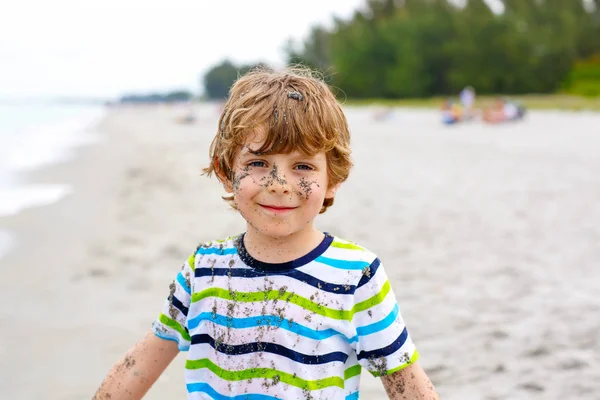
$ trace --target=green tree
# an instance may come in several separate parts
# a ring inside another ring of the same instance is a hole
[[[577,62],[600,52],[600,0],[501,0],[505,10],[500,14],[492,12],[485,0],[465,0],[461,7],[455,0],[366,0],[364,6],[348,20],[336,21],[332,30],[315,27],[301,46],[287,52],[290,60],[328,71],[332,82],[350,97],[417,97],[455,93],[466,85],[473,85],[479,93],[549,93],[563,87]]]
[[[287,54],[288,64],[302,64],[313,69],[325,72],[331,67],[331,60],[330,41],[331,33],[323,27],[316,26],[312,27],[308,36],[299,50],[293,41],[288,41],[285,50]]]
[[[178,91],[175,91],[168,93],[164,96],[164,101],[169,102],[186,102],[192,100],[193,96],[191,92],[190,92],[182,90]]]
[[[206,98],[214,100],[223,100],[228,96],[229,89],[238,77],[238,68],[233,63],[228,60],[224,60],[224,61],[210,69],[203,77],[203,82]]]

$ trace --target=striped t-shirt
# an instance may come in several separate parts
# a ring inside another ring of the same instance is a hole
[[[395,296],[380,260],[372,253],[354,244],[326,234],[320,245],[306,255],[294,261],[278,264],[260,262],[249,255],[243,244],[243,235],[201,245],[189,258],[170,286],[170,293],[162,312],[153,326],[155,334],[163,339],[177,341],[180,350],[188,350],[185,377],[189,399],[273,400],[278,399],[358,399],[361,368],[366,368],[375,376],[392,373],[414,363],[418,355],[401,317]]]

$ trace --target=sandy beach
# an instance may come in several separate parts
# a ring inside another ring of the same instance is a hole
[[[442,127],[435,111],[397,110],[385,121],[374,121],[372,108],[346,108],[353,137],[355,169],[340,191],[332,208],[316,220],[319,228],[363,245],[380,256],[391,279],[404,318],[421,355],[421,362],[444,399],[598,399],[600,390],[600,121],[600,113],[532,112],[523,123],[489,127],[477,122],[462,126]],[[174,275],[199,242],[243,232],[244,222],[220,197],[223,193],[216,180],[200,176],[217,123],[216,106],[198,106],[195,125],[177,124],[181,109],[157,106],[113,109],[95,129],[103,141],[81,149],[73,160],[31,173],[30,181],[73,184],[74,192],[54,205],[30,209],[0,220],[0,226],[15,233],[16,245],[0,262],[0,399],[89,399],[111,366],[150,326],[160,309]],[[182,353],[150,391],[146,399],[185,399]],[[363,373],[361,399],[386,399],[380,381]]]

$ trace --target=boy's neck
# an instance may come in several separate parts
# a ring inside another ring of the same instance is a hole
[[[257,260],[268,263],[282,263],[291,261],[299,258],[307,254],[321,243],[325,236],[324,234],[313,227],[295,233],[285,237],[270,237],[265,235],[248,225],[246,234],[244,236],[244,246],[251,256]]]

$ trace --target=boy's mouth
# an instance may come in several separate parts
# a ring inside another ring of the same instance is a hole
[[[285,207],[281,206],[269,205],[259,204],[262,208],[268,211],[270,211],[274,213],[283,213],[294,210],[297,207]]]

